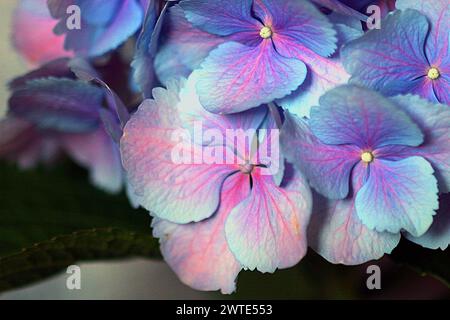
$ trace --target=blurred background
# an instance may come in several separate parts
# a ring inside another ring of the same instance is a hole
[[[369,264],[356,267],[333,266],[311,251],[300,266],[277,272],[273,275],[264,275],[253,272],[242,272],[239,278],[237,294],[225,297],[217,293],[206,293],[193,290],[182,284],[164,262],[146,259],[127,259],[123,261],[112,261],[80,263],[81,271],[81,290],[67,290],[65,281],[69,275],[64,272],[50,278],[19,289],[0,294],[0,299],[180,299],[259,298],[346,299],[361,298],[378,299],[449,298],[449,289],[436,279],[428,276],[422,276],[406,267],[396,265],[388,257],[374,263],[381,267],[382,275],[382,289],[373,291],[367,289],[366,280],[369,275],[365,272]],[[0,80],[0,116],[5,113],[8,97],[7,82],[14,77],[27,71],[28,67],[15,52],[10,43],[10,28],[12,14],[17,0],[1,0],[0,5],[0,59],[1,63]]]

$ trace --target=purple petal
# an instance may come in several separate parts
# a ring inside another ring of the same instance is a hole
[[[317,195],[314,196],[314,208],[310,225],[308,231],[308,238],[310,246],[324,258],[333,263],[339,263],[347,265],[355,265],[364,263],[371,260],[376,260],[382,257],[386,253],[390,253],[398,245],[400,238],[400,233],[395,234],[387,232],[379,232],[370,229],[361,222],[356,213],[354,195],[344,200],[328,200]],[[358,164],[353,171],[354,188],[359,189],[361,183],[359,182],[366,171],[362,164]]]
[[[339,85],[347,83],[349,76],[338,59],[323,58],[319,56],[315,55],[316,58],[312,59],[313,56],[308,56],[303,52],[302,56],[298,57],[307,64],[308,72],[305,80],[299,87],[299,88],[290,95],[278,101],[279,104],[300,117],[309,117],[311,107],[319,104],[319,99],[323,94]]]
[[[136,44],[136,50],[134,58],[131,64],[133,71],[133,79],[139,89],[143,94],[144,98],[151,98],[151,91],[154,87],[155,77],[153,68],[154,52],[151,52],[154,31],[158,16],[158,1],[154,1],[152,0],[147,8],[147,10],[141,31]],[[164,19],[163,15],[162,19]]]
[[[425,45],[425,41],[429,28],[429,24],[425,17],[417,11],[408,10],[403,12],[399,11],[387,16],[382,22],[383,27],[379,30],[370,30],[362,37],[350,43],[342,49],[342,56],[344,65],[347,71],[352,75],[351,83],[362,85],[378,90],[387,95],[392,95],[404,93],[411,93],[424,94],[420,90],[428,69],[429,65],[423,49]]]
[[[161,251],[165,259],[178,276],[182,282],[198,290],[221,290],[223,294],[232,293],[235,289],[235,280],[242,267],[233,255],[230,250],[225,237],[225,222],[231,210],[248,196],[250,190],[247,176],[240,174],[235,174],[225,181],[222,189],[220,205],[216,213],[210,218],[201,222],[183,225],[179,225],[158,219],[153,220],[154,236],[160,238]]]
[[[439,209],[436,215],[433,220],[433,223],[431,227],[425,234],[420,237],[414,237],[408,234],[406,236],[409,240],[422,246],[426,248],[434,249],[438,249],[445,250],[450,243],[450,194],[443,194],[440,198],[439,205]]]
[[[225,227],[226,237],[231,250],[243,267],[252,270],[256,269],[262,272],[273,272],[278,268],[287,268],[296,264],[305,254],[307,249],[306,238],[306,231],[309,221],[312,201],[309,188],[301,175],[297,172],[287,184],[278,187],[275,183],[272,176],[263,176],[256,170],[252,173],[253,184],[250,196],[234,208],[227,219]]]
[[[99,74],[91,66],[87,61],[81,58],[74,58],[68,63],[73,73],[80,79],[87,82],[92,82],[98,85],[104,89],[106,95],[105,99],[110,112],[115,115],[118,121],[120,126],[119,130],[121,130],[126,123],[130,119],[130,114],[127,108],[117,94],[101,79]]]
[[[142,200],[141,205],[160,218],[177,223],[186,223],[202,220],[211,216],[216,210],[219,204],[221,186],[226,177],[237,170],[234,165],[207,164],[202,161],[202,146],[196,145],[194,149],[191,139],[178,140],[173,137],[183,126],[181,115],[189,110],[178,108],[180,86],[176,85],[167,90],[160,88],[154,89],[153,94],[156,100],[145,100],[127,124],[121,142],[121,150],[123,162],[129,181],[138,197]],[[174,161],[173,154],[177,149],[187,161]]]
[[[432,165],[439,183],[439,188],[442,193],[450,192],[450,109],[448,105],[430,103],[416,96],[401,96],[393,98],[396,103],[417,123],[425,134],[425,143],[417,148],[405,150],[401,153],[408,155],[417,155],[426,158]]]
[[[66,132],[83,132],[95,130],[99,123],[99,113],[104,95],[103,91],[99,88],[80,81],[68,79],[45,78],[29,81],[13,93],[9,101],[9,105],[11,113],[17,116],[25,119],[44,129],[51,129]]]
[[[279,104],[301,117],[305,116],[309,116],[310,108],[318,104],[320,97],[327,91],[334,88],[339,85],[346,84],[350,76],[345,70],[339,58],[325,58],[311,50],[307,47],[300,43],[295,43],[282,35],[276,36],[276,45],[277,51],[284,56],[289,57],[296,58],[304,62],[307,66],[307,75],[305,81],[300,85],[298,89],[288,96],[279,101]]]
[[[172,78],[183,76],[188,77],[191,71],[199,67],[210,51],[220,44],[224,42],[224,39],[218,36],[210,34],[194,27],[185,17],[183,9],[178,4],[170,8],[166,16],[166,21],[162,35],[160,47],[155,59],[155,69],[160,81],[165,83]]]
[[[210,112],[219,113],[234,113],[250,109],[283,97],[295,90],[304,80],[306,75],[306,67],[300,60],[283,57],[277,53],[269,40],[265,40],[257,47],[250,47],[234,42],[225,43],[213,50],[202,65],[197,88],[202,105]]]
[[[419,236],[425,233],[431,225],[435,211],[438,207],[437,182],[433,175],[434,171],[430,164],[424,159],[420,157],[412,157],[399,161],[392,161],[377,159],[369,165],[370,175],[367,181],[356,196],[355,204],[358,216],[366,226],[380,232],[386,231],[396,233],[405,230],[415,236]]]
[[[55,28],[55,33],[60,34],[66,34],[65,41],[65,48],[83,56],[98,56],[116,48],[125,41],[138,30],[142,23],[144,10],[135,0],[125,0],[121,1],[115,0],[80,0],[76,2],[73,0],[49,0],[49,8],[53,17],[61,20]],[[79,5],[82,13],[82,29],[68,30],[66,23],[67,15],[65,11],[70,4],[75,4]]]
[[[440,78],[433,81],[432,80],[432,85],[437,101],[450,105],[450,58],[446,66],[442,65],[439,69],[442,74],[441,74]],[[433,102],[434,100],[429,99]]]
[[[282,149],[287,160],[297,166],[299,170],[305,174],[309,181],[310,185],[323,195],[329,198],[336,199],[342,199],[347,197],[349,191],[350,177],[351,170],[360,159],[360,153],[359,149],[353,146],[340,146],[326,145],[319,141],[311,132],[305,120],[296,117],[287,112],[285,115],[285,122],[282,129],[281,136],[281,141]]]
[[[349,5],[357,8],[362,9],[366,4],[372,0],[367,0],[363,1],[359,0],[355,1],[356,0],[340,0],[342,1],[336,0],[311,0],[317,4],[327,8],[336,12],[343,15],[353,17],[365,22],[368,17],[355,10],[351,7]]]
[[[50,77],[59,78],[66,78],[73,79],[75,78],[68,65],[69,61],[69,58],[58,58],[60,59],[53,60],[43,65],[37,69],[33,70],[22,76],[20,76],[12,80],[9,84],[10,89],[13,90],[19,89],[20,87],[25,85],[28,81],[37,79],[42,78]]]
[[[431,29],[426,42],[426,53],[431,65],[441,65],[444,59],[447,62],[446,65],[450,62],[449,51],[449,43],[450,39],[448,31],[450,28],[450,4],[448,0],[435,0],[431,1],[421,0],[397,0],[396,5],[397,8],[403,10],[410,9],[414,9],[419,11],[427,17],[431,25]]]
[[[282,39],[284,47],[299,48],[305,47],[318,55],[326,57],[335,52],[337,39],[336,32],[326,16],[321,13],[316,7],[307,1],[287,0],[283,1],[275,0],[255,0],[254,5],[255,15],[259,17],[266,26],[271,26],[273,33],[273,43],[278,50],[278,40]],[[280,51],[281,54],[290,57],[290,55]]]
[[[394,144],[416,146],[423,142],[423,135],[417,125],[397,106],[393,102],[376,92],[364,88],[349,85],[339,87],[328,92],[320,99],[320,106],[312,108],[311,113],[310,127],[315,136],[327,144],[353,144],[358,146],[362,149],[368,149],[373,150],[379,147]]]
[[[70,156],[80,165],[86,168],[90,171],[90,179],[94,185],[110,193],[117,193],[122,190],[123,182],[123,171],[118,147],[101,126],[96,132],[84,134],[67,134],[62,137],[62,141],[63,147]]]
[[[227,36],[238,33],[253,33],[257,38],[261,27],[261,23],[251,15],[252,4],[252,0],[234,0],[222,1],[196,0],[190,0],[188,1],[183,1],[179,4],[185,11],[186,18],[196,27],[206,32],[221,36]]]

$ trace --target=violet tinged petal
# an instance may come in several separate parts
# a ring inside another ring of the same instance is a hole
[[[431,65],[442,65],[445,61],[445,65],[449,66],[450,60],[449,53],[450,35],[449,31],[450,27],[450,4],[448,0],[435,0],[431,1],[423,0],[396,0],[396,7],[401,10],[414,9],[425,15],[430,23],[431,29],[426,42],[426,48],[425,46],[427,57]]]
[[[127,108],[117,94],[101,79],[99,74],[91,66],[85,59],[81,58],[74,58],[68,63],[73,73],[80,79],[84,81],[91,82],[91,81],[99,85],[104,89],[106,102],[109,109],[115,116],[118,120],[120,128],[116,128],[115,130],[121,130],[128,121],[130,117],[130,114]]]
[[[440,72],[442,72],[440,78],[433,81],[432,82],[432,87],[436,98],[438,102],[443,103],[450,105],[450,58],[449,60],[448,67],[444,68],[440,68]],[[429,99],[429,100],[434,101],[434,100]]]
[[[304,82],[293,93],[278,101],[278,103],[286,109],[300,117],[309,117],[311,108],[312,107],[319,104],[319,98],[326,92],[340,85],[346,84],[348,82],[349,76],[338,59],[334,58],[332,59],[319,57],[315,60],[312,56],[305,59],[306,55],[303,54],[301,58],[307,65],[307,74]]]
[[[309,115],[311,107],[317,105],[321,96],[326,92],[340,85],[346,84],[350,76],[345,70],[339,58],[326,58],[319,55],[301,44],[295,44],[282,36],[277,36],[276,47],[278,52],[287,57],[292,57],[303,61],[307,67],[307,74],[303,83],[293,93],[278,101],[280,105],[301,117]]]
[[[57,78],[66,78],[73,79],[75,78],[69,67],[69,58],[59,58],[44,64],[37,69],[31,71],[22,76],[20,76],[12,80],[9,84],[9,88],[13,91],[25,85],[28,81],[37,79],[42,78],[52,77]]]
[[[104,97],[104,93],[102,89],[83,82],[69,79],[46,78],[29,81],[13,93],[9,101],[10,112],[14,115],[25,119],[33,123],[43,129],[50,129],[65,132],[81,132],[92,131],[96,129],[99,123],[99,110],[102,106],[102,101]]]
[[[370,175],[367,181],[357,193],[355,203],[357,213],[362,222],[369,228],[381,232],[385,231],[397,233],[404,229],[415,236],[420,236],[426,232],[432,223],[435,212],[438,208],[438,191],[436,179],[433,175],[434,171],[429,162],[420,157],[412,157],[397,161],[392,161],[380,159],[375,159],[369,166]]]
[[[74,51],[77,55],[93,57],[101,55],[116,48],[125,41],[138,30],[142,23],[144,10],[136,0],[49,0],[48,4],[51,13],[53,17],[60,20],[54,30],[56,34],[65,34],[65,49]],[[78,5],[82,11],[81,20],[81,29],[68,30],[66,23],[67,15],[66,10],[68,6],[74,4]]]
[[[395,97],[393,99],[419,126],[425,134],[425,140],[423,144],[417,148],[409,149],[399,153],[410,155],[416,155],[421,156],[428,160],[432,165],[435,171],[435,175],[438,179],[440,192],[445,193],[450,191],[450,109],[448,105],[438,104],[434,104],[415,96],[408,95]]]
[[[327,8],[331,10],[340,14],[356,18],[362,21],[367,21],[367,17],[354,9],[361,9],[368,4],[372,0],[340,0],[342,1],[336,0],[312,0],[312,2]]]
[[[152,0],[146,13],[141,32],[137,40],[135,55],[131,64],[133,72],[133,79],[139,89],[143,94],[144,98],[151,98],[151,91],[154,87],[155,77],[153,68],[153,64],[155,52],[152,52],[151,47],[154,30],[158,16],[158,1],[154,1]]]
[[[353,144],[365,149],[373,150],[383,146],[396,144],[400,145],[419,146],[423,141],[423,135],[420,129],[405,112],[389,99],[372,90],[350,85],[346,85],[333,89],[321,97],[320,106],[311,108],[310,127],[315,136],[327,144]]]
[[[187,78],[192,71],[200,66],[203,61],[214,48],[225,41],[225,38],[210,34],[194,27],[185,17],[183,9],[179,5],[175,5],[168,10],[161,38],[161,43],[155,58],[154,65],[156,73],[160,81],[165,84],[171,79],[182,76]]]
[[[337,43],[336,32],[326,16],[321,13],[316,7],[307,1],[291,0],[254,0],[254,9],[255,13],[265,25],[271,27],[273,34],[272,38],[275,46],[278,48],[278,38],[282,38],[288,47],[304,47],[312,51],[316,54],[325,57],[329,56],[335,52]],[[285,52],[280,52],[283,56]]]
[[[227,36],[241,32],[248,33],[254,32],[256,38],[261,28],[261,23],[251,15],[252,4],[253,0],[234,0],[220,1],[198,0],[186,0],[180,2],[180,6],[184,9],[186,18],[196,27],[211,34],[222,36]]]
[[[351,170],[360,160],[360,150],[356,147],[347,145],[337,146],[322,144],[312,133],[306,121],[296,117],[287,112],[285,115],[285,122],[282,128],[281,135],[281,144],[283,152],[287,160],[295,165],[299,170],[305,174],[311,186],[321,194],[332,199],[342,199],[346,198],[349,192],[350,178]]]
[[[450,242],[450,194],[441,194],[439,202],[439,209],[436,215],[433,220],[433,223],[429,230],[423,235],[419,237],[414,237],[409,234],[406,235],[407,239],[422,246],[426,248],[446,250]]]
[[[342,50],[343,63],[346,69],[352,76],[351,83],[366,86],[379,91],[386,95],[413,93],[422,93],[417,89],[422,87],[421,83],[426,75],[429,65],[424,52],[425,41],[429,28],[429,24],[425,16],[413,10],[397,11],[385,18],[382,22],[383,28],[368,31],[364,36],[346,45]]]
[[[234,113],[250,109],[283,97],[295,90],[304,80],[306,75],[306,68],[304,63],[296,59],[283,57],[277,53],[269,40],[265,40],[257,47],[249,47],[236,42],[229,42],[221,45],[212,51],[202,65],[197,88],[202,105],[209,111],[215,113]]]

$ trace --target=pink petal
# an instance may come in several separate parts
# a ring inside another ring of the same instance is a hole
[[[217,212],[210,218],[202,222],[180,225],[157,219],[153,221],[154,236],[160,238],[161,250],[165,259],[179,277],[181,281],[197,290],[220,290],[224,293],[232,293],[235,289],[235,280],[242,267],[231,252],[225,239],[225,222],[231,210],[249,195],[250,189],[249,176],[241,174],[235,174],[227,179],[224,183],[221,195],[220,206]]]
[[[306,236],[306,229],[309,222],[311,207],[311,193],[303,177],[297,172],[283,185],[279,188],[275,183],[273,177],[260,175],[260,170],[256,169],[252,174],[253,180],[253,187],[250,195],[232,210],[226,222],[225,230],[227,239],[231,250],[235,256],[245,268],[252,270],[256,269],[262,272],[273,272],[278,268],[288,268],[298,263],[305,254],[307,249]]]

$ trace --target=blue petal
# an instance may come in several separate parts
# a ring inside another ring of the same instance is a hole
[[[264,42],[255,48],[235,42],[227,42],[213,50],[202,65],[201,74],[197,88],[201,102],[208,111],[216,113],[235,113],[249,109],[285,96],[293,91],[304,81],[306,74],[306,67],[303,62],[294,58],[285,58],[277,53],[271,42]]]
[[[431,225],[435,211],[438,207],[438,196],[437,181],[433,175],[434,171],[430,164],[424,159],[420,157],[412,157],[399,161],[392,161],[377,159],[370,164],[370,176],[356,196],[355,204],[358,216],[366,226],[380,232],[386,231],[396,233],[405,230],[415,236],[419,236],[425,233]]]
[[[405,235],[409,240],[423,246],[423,247],[433,249],[438,249],[445,250],[450,243],[450,194],[442,194],[439,203],[440,207],[433,221],[431,228],[423,235],[419,237],[414,237],[409,234]]]
[[[312,108],[310,124],[312,132],[325,144],[354,144],[363,149],[375,149],[382,146],[394,144],[416,146],[423,142],[423,136],[419,127],[398,107],[390,100],[373,91],[355,86],[348,85],[339,87],[328,92],[320,98],[320,106]]]
[[[425,135],[425,141],[420,147],[407,151],[411,155],[418,155],[423,157],[431,163],[435,171],[435,175],[438,180],[440,193],[450,192],[450,109],[448,105],[431,103],[417,96],[396,96],[393,99],[420,127]]]
[[[179,77],[183,77],[187,78],[194,69],[198,68],[203,61],[214,48],[225,41],[222,37],[210,34],[194,27],[185,17],[184,11],[178,4],[169,9],[166,15],[164,27],[160,43],[159,49],[155,58],[154,67],[157,75],[160,81],[165,84],[171,79]]]
[[[143,94],[144,98],[151,98],[151,92],[154,86],[154,79],[155,77],[153,67],[153,62],[154,54],[150,50],[152,42],[154,29],[157,19],[157,1],[151,1],[151,7],[148,8],[140,36],[137,41],[136,48],[136,52],[133,60],[131,66],[133,70],[133,79],[139,89]]]
[[[109,3],[111,0],[96,0],[103,5],[99,6],[91,7],[91,0],[78,0],[77,3],[80,7],[89,6],[85,11],[89,11],[85,19],[83,10],[81,16],[81,29],[69,30],[67,26],[67,15],[66,10],[68,6],[74,4],[73,1],[61,0],[49,0],[49,8],[52,16],[60,21],[54,29],[56,34],[66,34],[65,45],[65,50],[73,50],[76,54],[84,56],[98,56],[116,48],[125,41],[138,30],[142,23],[144,9],[134,0],[127,0],[119,1],[116,6],[116,1]],[[97,23],[97,18],[104,16]],[[101,11],[106,9],[106,15]]]
[[[196,27],[209,33],[221,36],[226,36],[237,33],[252,30],[259,31],[258,26],[262,25],[256,19],[252,17],[251,11],[252,7],[252,0],[233,0],[221,1],[199,0],[191,0],[187,1],[183,1],[179,4],[185,11],[186,18]],[[257,31],[254,36],[258,36]]]
[[[351,170],[360,159],[360,152],[356,147],[348,146],[340,146],[326,145],[322,143],[311,133],[310,129],[305,121],[294,116],[287,112],[280,139],[283,152],[287,160],[292,163],[302,172],[306,175],[312,187],[316,189],[320,194],[332,199],[342,199],[346,198],[349,192],[350,178]]]
[[[425,41],[429,29],[429,25],[426,17],[413,10],[395,12],[382,21],[382,29],[368,31],[364,36],[346,45],[342,50],[343,65],[352,76],[351,83],[362,85],[378,90],[387,95],[393,95],[402,93],[423,92],[422,85],[429,65],[424,51]]]

